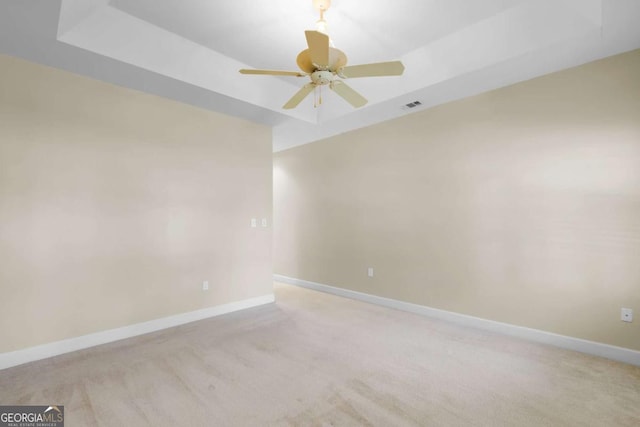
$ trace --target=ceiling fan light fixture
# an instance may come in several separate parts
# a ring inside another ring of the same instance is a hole
[[[326,20],[325,21],[323,17],[316,22],[316,29],[317,31],[328,35],[328,28]]]

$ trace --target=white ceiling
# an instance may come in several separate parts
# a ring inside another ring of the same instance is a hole
[[[318,15],[309,0],[63,0],[0,0],[0,52],[23,58],[272,126],[274,150],[277,151],[407,114],[402,105],[419,99],[423,105],[418,110],[640,47],[640,0],[396,0],[392,2],[376,1],[335,0],[325,16],[333,43],[348,55],[349,65],[401,59],[406,67],[404,76],[352,79],[348,83],[370,100],[366,106],[356,110],[336,95],[324,90],[324,104],[314,109],[312,95],[292,111],[280,108],[305,82],[307,78],[239,75],[239,68],[259,68],[297,71],[295,58],[306,46],[303,30],[314,28]]]

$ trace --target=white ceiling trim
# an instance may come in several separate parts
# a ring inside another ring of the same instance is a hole
[[[248,78],[240,74],[238,70],[249,66],[112,7],[100,0],[101,7],[94,6],[89,13],[77,13],[75,9],[67,5],[61,9],[61,21],[67,23],[65,31],[57,36],[59,41],[84,49],[209,90],[285,114],[297,119],[315,123],[317,119],[316,111],[312,108],[302,108],[282,111],[282,105],[274,94],[293,94],[299,88],[280,79]],[[66,18],[68,13],[74,18]]]

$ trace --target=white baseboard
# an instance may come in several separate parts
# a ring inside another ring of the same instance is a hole
[[[640,351],[605,344],[557,334],[540,330],[513,325],[419,305],[327,285],[309,281],[274,274],[274,280],[280,282],[328,293],[369,303],[413,313],[446,321],[465,326],[486,330],[558,347],[635,365],[640,366]]]
[[[45,344],[5,353],[0,353],[0,370],[26,363],[51,357],[66,353],[141,335],[152,332],[173,327],[192,322],[233,312],[274,302],[275,298],[273,293],[266,295],[189,312],[113,329]]]

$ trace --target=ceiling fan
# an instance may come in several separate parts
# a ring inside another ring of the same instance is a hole
[[[383,62],[350,66],[346,66],[347,58],[343,52],[333,47],[329,37],[326,33],[326,22],[324,18],[324,13],[330,6],[332,0],[313,0],[313,5],[320,13],[320,19],[317,23],[317,31],[304,31],[308,47],[297,55],[297,63],[301,71],[288,71],[249,69],[241,69],[240,73],[247,74],[302,77],[309,76],[311,81],[303,86],[282,108],[291,109],[299,105],[304,98],[316,89],[326,85],[354,107],[362,107],[369,101],[345,83],[342,79],[361,77],[388,76],[395,76],[402,75],[405,66],[399,61]]]

